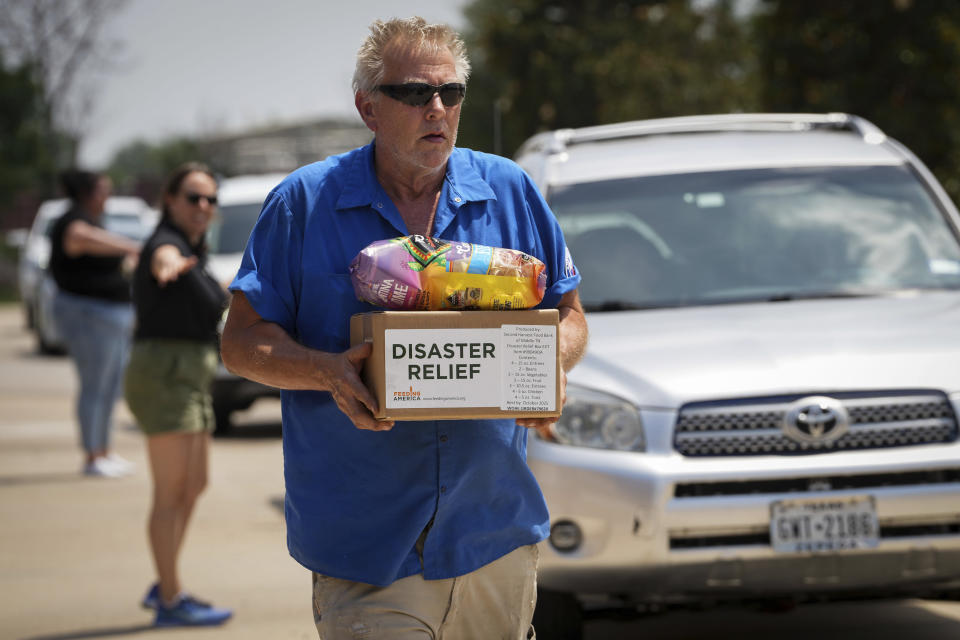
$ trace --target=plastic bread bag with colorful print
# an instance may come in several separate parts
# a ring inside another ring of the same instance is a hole
[[[356,256],[350,266],[351,279],[358,299],[392,310],[502,310],[525,309],[536,306],[544,297],[547,277],[545,265],[540,260],[521,251],[446,240],[418,235],[412,235],[371,243]]]

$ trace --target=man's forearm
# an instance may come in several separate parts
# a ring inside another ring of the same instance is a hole
[[[588,337],[588,330],[584,314],[576,292],[572,292],[563,297],[559,306],[559,330],[558,339],[561,363],[564,370],[569,372],[582,358],[586,349]]]
[[[254,310],[243,294],[234,294],[221,339],[221,357],[226,368],[237,375],[277,388],[301,390],[329,390],[328,368],[330,356],[323,352],[305,347],[294,340],[277,324],[263,320]]]
[[[279,325],[265,320],[255,311],[243,293],[237,292],[233,297],[221,341],[221,355],[228,370],[243,377],[280,389],[329,391],[337,406],[357,428],[382,431],[391,429],[394,421],[374,419],[378,403],[359,377],[362,367],[372,348],[370,343],[358,344],[342,353],[334,354],[308,348],[298,343]]]
[[[303,346],[296,342],[277,325],[265,321],[249,327],[225,329],[221,341],[221,354],[225,367],[234,374],[277,388],[303,390],[328,390],[323,372],[326,354]]]

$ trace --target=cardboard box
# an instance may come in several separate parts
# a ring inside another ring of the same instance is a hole
[[[558,344],[558,310],[550,309],[515,311],[383,311],[353,315],[351,319],[351,345],[369,341],[373,343],[372,355],[366,361],[362,376],[378,403],[377,418],[399,420],[541,417],[560,416],[560,364]]]

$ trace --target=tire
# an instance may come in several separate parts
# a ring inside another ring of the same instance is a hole
[[[533,624],[538,640],[583,640],[583,614],[582,607],[579,602],[572,594],[538,588],[537,603],[533,618]]]
[[[226,402],[218,402],[215,396],[213,404],[215,423],[215,428],[214,435],[219,436],[225,435],[229,433],[233,430],[233,424],[231,418],[234,407]]]
[[[52,356],[63,355],[65,352],[63,348],[53,345],[45,340],[42,335],[38,333],[37,336],[37,351],[43,355]]]
[[[65,355],[66,349],[63,345],[57,344],[48,337],[47,332],[41,322],[36,322],[34,331],[36,338],[37,351],[43,355]]]
[[[66,346],[61,342],[54,327],[48,326],[48,323],[53,323],[52,314],[52,310],[48,310],[45,314],[39,300],[35,299],[31,308],[33,321],[33,329],[36,339],[37,351],[43,355],[64,355],[66,352]]]
[[[33,308],[31,303],[27,301],[23,301],[24,325],[27,330],[35,330],[35,321]]]

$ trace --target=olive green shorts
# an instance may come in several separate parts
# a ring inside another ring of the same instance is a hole
[[[210,386],[218,366],[217,348],[213,345],[187,340],[161,339],[147,339],[134,342],[125,378],[125,400],[143,432],[148,435],[171,432],[197,433],[214,430],[214,418]]]

